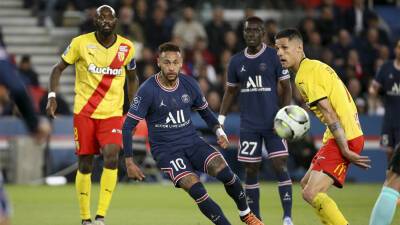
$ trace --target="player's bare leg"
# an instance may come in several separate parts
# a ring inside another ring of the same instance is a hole
[[[188,174],[190,175],[185,176],[178,181],[179,186],[183,189],[194,199],[198,206],[201,212],[215,224],[220,225],[231,225],[223,213],[221,209],[209,196],[205,188],[199,179],[197,175],[193,174]]]
[[[292,202],[292,183],[287,167],[287,156],[283,156],[279,157],[275,157],[270,159],[272,163],[273,169],[275,173],[278,180],[278,188],[282,206],[283,210],[283,225],[293,225],[292,218],[291,220]]]
[[[331,186],[334,182],[334,180],[322,171],[317,171],[313,170],[310,172],[310,176],[306,185],[303,190],[303,199],[309,203],[315,210],[317,214],[321,219],[322,223],[332,225],[347,225],[348,223],[338,208],[336,204],[326,193]]]
[[[217,156],[209,161],[207,165],[207,170],[208,174],[215,177],[219,180],[224,183],[225,190],[228,194],[235,202],[238,208],[240,216],[243,222],[247,224],[260,225],[264,225],[251,211],[248,205],[245,193],[242,186],[240,179],[235,175],[222,157],[223,156]]]
[[[246,163],[248,162],[244,163],[245,171],[245,190],[248,204],[252,212],[261,220],[259,201],[260,197],[259,173],[261,163],[257,162],[251,163]]]
[[[103,170],[100,182],[100,187],[99,200],[98,207],[95,219],[94,225],[104,225],[104,218],[109,207],[112,197],[112,195],[117,183],[118,173],[117,166],[118,168],[118,155],[120,150],[120,146],[116,144],[108,144],[102,147],[102,152],[104,163]]]
[[[80,215],[82,220],[82,224],[91,224],[90,205],[91,183],[91,174],[93,167],[94,155],[78,155],[78,170],[76,176],[75,184],[79,205],[80,211]]]

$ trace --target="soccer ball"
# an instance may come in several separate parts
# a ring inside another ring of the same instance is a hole
[[[308,114],[304,109],[296,105],[290,105],[282,108],[278,111],[275,117],[274,122],[274,128],[277,134],[282,138],[291,141],[299,140],[305,135],[310,128],[310,122]]]

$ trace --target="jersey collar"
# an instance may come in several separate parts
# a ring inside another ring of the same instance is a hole
[[[248,58],[252,59],[256,58],[264,52],[266,48],[266,44],[264,43],[262,43],[262,47],[260,51],[257,53],[253,55],[252,55],[247,52],[248,48],[247,46],[244,51],[244,55]]]
[[[171,88],[168,88],[162,85],[161,80],[160,82],[159,77],[160,73],[157,73],[155,76],[156,83],[160,86],[161,89],[167,92],[172,92],[176,90],[178,88],[179,84],[179,75],[178,73],[177,81],[175,86]]]

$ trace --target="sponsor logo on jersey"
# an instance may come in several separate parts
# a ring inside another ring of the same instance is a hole
[[[111,133],[115,133],[122,134],[122,130],[121,129],[117,129],[116,128],[112,129]]]
[[[123,45],[119,47],[119,52],[125,52],[123,53],[128,52],[128,46]]]
[[[142,99],[142,97],[140,96],[135,96],[130,106],[133,110],[138,110],[138,108]]]
[[[243,64],[240,71],[241,72],[246,72],[246,70]]]
[[[163,101],[163,99],[160,104],[160,107],[165,106],[163,107],[167,107],[167,106]]]
[[[389,90],[387,91],[387,95],[392,96],[400,96],[400,83],[393,83],[391,90]]]
[[[93,64],[89,64],[88,69],[88,71],[95,74],[110,75],[120,75],[122,74],[122,70],[121,68],[117,69],[113,69],[109,67],[97,67],[96,65],[92,63]]]
[[[242,89],[241,90],[242,93],[251,92],[266,92],[271,91],[271,88],[269,87],[263,87],[262,82],[262,76],[260,75],[256,75],[256,76],[252,78],[253,77],[248,77],[248,79],[246,83],[246,87]]]
[[[174,112],[168,112],[168,114],[165,120],[165,123],[163,124],[155,124],[155,127],[158,128],[179,128],[184,127],[190,124],[190,118],[186,119],[184,113],[185,112],[181,109]]]

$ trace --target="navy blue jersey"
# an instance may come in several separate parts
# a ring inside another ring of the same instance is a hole
[[[208,104],[197,83],[193,78],[179,73],[177,85],[169,90],[162,86],[158,78],[158,74],[151,77],[141,85],[131,105],[127,115],[132,118],[138,120],[146,119],[148,130],[150,143],[152,151],[156,151],[160,149],[183,148],[192,146],[200,138],[197,133],[195,128],[192,124],[191,117],[190,117],[192,109],[199,110],[207,108]]]
[[[384,102],[385,112],[384,121],[392,126],[396,127],[400,127],[400,117],[398,116],[400,113],[400,70],[397,70],[394,66],[394,61],[389,61],[382,65],[382,66],[379,70],[374,80],[379,83],[382,91],[384,92]]]
[[[273,120],[279,108],[278,102],[277,85],[278,80],[282,80],[290,78],[288,70],[283,70],[275,49],[268,47],[264,44],[262,48],[256,55],[250,55],[247,53],[247,49],[234,55],[231,59],[229,64],[228,71],[227,86],[240,86],[240,97],[241,129],[258,130],[272,130],[273,126]]]

